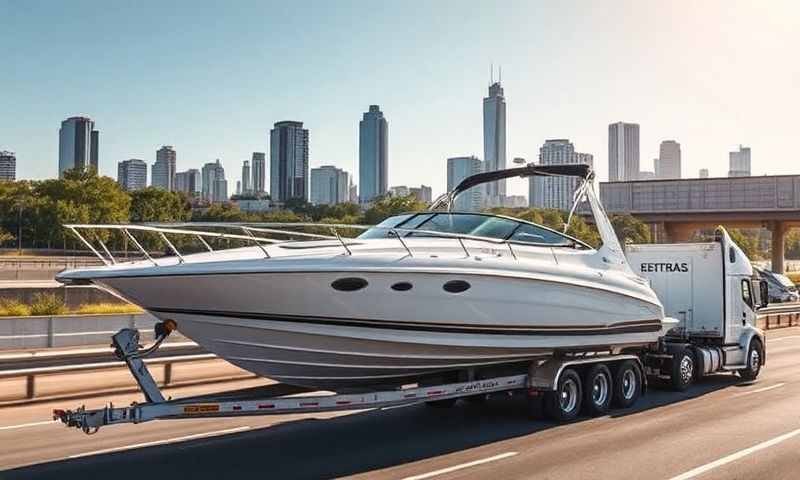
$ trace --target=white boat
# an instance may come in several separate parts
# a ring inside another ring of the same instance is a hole
[[[56,278],[65,284],[91,283],[110,290],[140,306],[162,320],[174,319],[180,332],[231,363],[256,374],[290,384],[338,391],[391,387],[442,375],[461,374],[564,352],[616,352],[656,342],[669,327],[661,303],[645,280],[633,273],[589,180],[585,181],[577,196],[587,198],[604,245],[596,249],[554,230],[516,219],[486,214],[430,211],[394,216],[352,239],[342,239],[334,226],[334,237],[278,243],[260,235],[275,231],[276,225],[239,226],[245,234],[228,238],[251,239],[257,246],[213,251],[205,240],[217,233],[150,226],[101,226],[121,230],[139,245],[131,231],[154,230],[175,254],[171,256],[134,262],[118,262],[101,242],[103,255],[78,232],[98,225],[68,225],[108,266],[64,271]],[[434,208],[450,204],[455,195],[478,183],[514,176],[568,174],[591,178],[587,165],[555,167],[526,167],[474,175],[434,204]],[[182,233],[197,235],[210,251],[183,256],[167,238]]]

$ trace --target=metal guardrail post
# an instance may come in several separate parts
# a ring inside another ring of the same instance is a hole
[[[53,316],[48,317],[47,340],[47,347],[52,349],[55,345],[55,321]]]
[[[35,374],[30,374],[26,376],[26,398],[31,399],[35,398]]]
[[[163,385],[164,386],[168,386],[172,381],[172,368],[173,364],[172,362],[168,362],[164,364]]]

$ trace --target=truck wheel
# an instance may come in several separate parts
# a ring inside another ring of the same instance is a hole
[[[670,380],[671,388],[676,391],[685,391],[692,383],[695,377],[696,363],[693,351],[689,348],[679,348],[673,356]]]
[[[430,407],[443,409],[444,408],[449,408],[453,407],[456,403],[457,399],[455,398],[449,398],[447,399],[438,400],[430,401],[426,402],[426,405]]]
[[[613,403],[616,408],[629,408],[637,401],[641,394],[642,388],[642,375],[640,370],[635,362],[631,360],[624,360],[618,367],[615,373],[613,387]]]
[[[570,421],[576,418],[580,412],[582,401],[582,389],[580,377],[574,369],[565,369],[562,373],[560,377],[555,391],[549,391],[545,393],[543,401],[544,410],[548,417],[559,422],[565,422]]]
[[[608,412],[613,394],[613,382],[611,374],[608,368],[603,364],[595,364],[588,369],[584,378],[584,388],[583,405],[587,414],[591,416],[598,416],[603,415]]]
[[[750,381],[756,379],[760,372],[761,366],[763,362],[763,347],[760,340],[757,338],[753,338],[750,343],[746,361],[746,368],[738,371],[739,374],[742,379]]]

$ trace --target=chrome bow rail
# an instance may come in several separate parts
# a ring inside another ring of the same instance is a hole
[[[267,259],[271,256],[263,244],[274,244],[302,240],[336,240],[344,250],[344,254],[352,255],[351,244],[339,234],[339,230],[365,230],[372,229],[388,231],[387,237],[397,239],[409,256],[414,256],[412,249],[403,234],[412,232],[420,236],[456,239],[466,257],[472,256],[465,241],[473,241],[507,249],[510,255],[516,260],[517,256],[512,244],[516,242],[500,239],[419,229],[351,224],[289,223],[222,223],[197,222],[167,224],[159,223],[137,224],[70,224],[64,225],[96,256],[108,266],[120,263],[95,230],[109,230],[122,232],[146,259],[156,266],[160,265],[135,236],[132,232],[147,232],[154,233],[182,264],[186,257],[166,235],[180,235],[192,237],[198,240],[208,252],[219,252],[227,249],[214,249],[206,239],[221,239],[245,241],[259,247]],[[293,228],[304,228],[327,229],[332,235],[326,235],[294,231]],[[199,230],[195,228],[222,228],[232,230],[241,230],[242,234]],[[289,240],[266,237],[262,234],[286,236]],[[90,240],[96,241],[100,247],[100,251]],[[541,246],[551,247],[555,245],[542,243]],[[526,241],[524,245],[538,245]]]

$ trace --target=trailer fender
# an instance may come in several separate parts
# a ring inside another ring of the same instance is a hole
[[[597,363],[605,363],[608,367],[613,369],[614,365],[623,360],[633,360],[639,369],[643,379],[646,378],[644,374],[645,370],[639,356],[631,354],[618,354],[616,355],[595,355],[586,357],[572,358],[552,358],[540,363],[533,363],[530,368],[528,378],[528,386],[530,390],[545,391],[552,391],[556,390],[562,372],[568,367],[580,366]],[[645,387],[643,380],[643,391]]]

